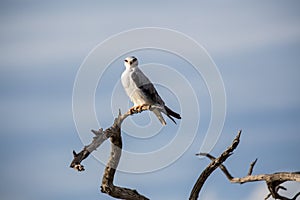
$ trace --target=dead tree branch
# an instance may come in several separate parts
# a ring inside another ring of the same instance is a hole
[[[244,184],[242,183],[261,181],[265,181],[267,185],[270,192],[266,198],[264,199],[268,199],[271,195],[274,199],[287,200],[296,200],[297,198],[300,194],[300,192],[298,192],[292,199],[282,196],[278,193],[279,189],[282,189],[287,190],[283,186],[279,185],[287,181],[293,181],[300,182],[300,172],[281,172],[270,174],[268,174],[252,175],[253,169],[257,161],[257,159],[250,164],[250,167],[247,176],[240,178],[234,178],[229,172],[226,167],[222,164],[225,160],[221,162],[220,158],[223,154],[227,152],[229,148],[218,158],[215,158],[215,157],[211,155],[206,153],[200,153],[195,155],[198,155],[205,156],[211,160],[211,164],[205,169],[211,168],[212,163],[218,163],[219,167],[231,183],[237,183]],[[201,180],[201,188],[204,183],[205,180]],[[197,182],[195,185],[196,186]]]
[[[126,113],[122,115],[120,111],[118,116],[115,120],[113,125],[109,128],[107,128],[104,132],[102,128],[98,130],[91,130],[95,134],[91,143],[83,148],[81,152],[77,153],[73,151],[74,158],[70,165],[70,167],[78,171],[84,171],[84,166],[80,163],[89,156],[91,152],[97,149],[106,139],[110,138],[111,142],[111,151],[110,158],[106,166],[102,180],[101,192],[105,193],[113,197],[121,199],[134,200],[148,200],[148,198],[140,194],[136,190],[115,186],[113,183],[115,173],[118,166],[122,151],[121,125],[124,120],[129,116],[143,111],[152,109],[155,106],[143,105],[131,109]]]
[[[195,184],[191,192],[189,199],[191,200],[195,200],[197,199],[201,189],[205,182],[212,172],[220,166],[232,153],[238,145],[240,140],[241,131],[239,131],[237,136],[236,137],[233,141],[231,145],[221,154],[221,156],[216,159],[213,160],[200,175]]]
[[[115,186],[113,182],[115,173],[119,163],[122,151],[121,124],[128,116],[155,108],[161,109],[161,107],[145,105],[132,108],[126,113],[122,115],[120,111],[118,116],[114,121],[113,125],[105,130],[101,128],[98,130],[91,130],[95,134],[91,143],[83,148],[79,153],[73,152],[74,157],[70,165],[70,167],[78,171],[85,171],[84,166],[80,163],[89,156],[91,152],[95,150],[106,140],[110,137],[111,145],[111,151],[110,158],[106,166],[102,179],[101,192],[105,193],[115,198],[131,200],[148,200],[148,198],[138,193],[137,190]],[[265,181],[268,187],[270,194],[264,199],[267,199],[272,196],[273,198],[283,200],[296,200],[300,195],[299,191],[292,199],[282,196],[277,192],[281,189],[286,190],[281,184],[287,181],[295,181],[300,182],[300,172],[282,172],[270,174],[252,175],[253,169],[257,161],[257,159],[253,162],[250,165],[247,176],[240,178],[234,178],[223,164],[227,158],[231,156],[233,152],[237,147],[240,141],[241,132],[240,130],[230,146],[217,158],[207,153],[203,153],[195,154],[210,158],[211,162],[200,175],[195,184],[191,192],[189,199],[192,200],[196,200],[205,182],[215,169],[220,168],[232,184],[233,183],[239,183],[241,184],[249,182],[261,181]]]

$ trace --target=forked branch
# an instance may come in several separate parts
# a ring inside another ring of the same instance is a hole
[[[115,198],[133,200],[147,200],[148,198],[138,193],[136,190],[115,186],[113,182],[115,173],[118,166],[122,151],[121,124],[128,116],[147,110],[153,109],[154,107],[160,109],[160,107],[154,106],[144,105],[132,108],[126,113],[122,115],[120,111],[118,116],[114,121],[113,125],[105,130],[101,129],[92,131],[95,135],[91,143],[83,148],[81,152],[77,153],[73,150],[73,155],[74,157],[70,167],[80,171],[84,171],[84,166],[80,163],[89,156],[91,152],[97,149],[106,139],[110,138],[111,142],[111,151],[110,158],[106,166],[102,180],[101,191]],[[264,199],[267,199],[271,196],[276,199],[285,200],[296,200],[300,193],[298,193],[291,199],[280,195],[278,192],[281,189],[287,190],[281,184],[287,181],[295,181],[300,182],[300,172],[283,172],[271,174],[252,175],[253,169],[257,161],[257,159],[253,162],[250,165],[247,176],[240,178],[234,178],[223,164],[228,157],[230,157],[240,142],[241,131],[239,131],[236,137],[228,148],[217,158],[207,153],[200,153],[195,155],[205,156],[211,160],[211,162],[202,173],[201,173],[192,190],[189,199],[192,200],[196,200],[205,182],[212,172],[219,167],[227,177],[231,183],[244,183],[258,181],[265,181],[268,187],[270,194]]]
[[[73,155],[74,157],[71,163],[70,167],[78,171],[84,171],[84,166],[80,163],[89,156],[91,152],[97,149],[106,139],[110,138],[111,142],[111,151],[110,158],[106,166],[102,180],[101,192],[106,193],[111,196],[117,198],[121,199],[136,200],[146,200],[149,199],[140,194],[136,190],[115,186],[113,183],[115,173],[118,166],[122,151],[121,125],[124,120],[129,116],[146,110],[150,110],[154,106],[144,105],[143,106],[135,107],[131,109],[126,113],[122,115],[120,111],[118,117],[114,120],[114,124],[109,128],[105,130],[101,129],[97,130],[92,130],[95,136],[93,138],[92,142],[88,145],[83,148],[81,152],[77,153],[73,150]]]
[[[251,163],[247,176],[240,178],[236,178],[231,175],[227,169],[222,163],[231,155],[232,151],[237,147],[238,143],[236,140],[239,138],[240,132],[239,132],[237,137],[233,142],[231,146],[226,150],[223,153],[220,157],[216,158],[212,155],[205,153],[200,153],[195,155],[205,156],[211,160],[211,162],[205,170],[203,171],[194,187],[201,189],[205,181],[208,176],[204,172],[208,171],[211,172],[217,168],[214,166],[218,166],[226,176],[231,183],[237,183],[244,184],[242,183],[261,181],[265,181],[269,189],[270,193],[265,199],[268,199],[271,195],[274,199],[287,200],[296,200],[300,193],[299,191],[292,199],[282,196],[278,193],[279,189],[287,189],[280,185],[287,181],[293,181],[300,182],[300,172],[282,172],[270,174],[252,175],[253,169],[257,161],[257,159]],[[193,193],[192,193],[190,199],[195,199],[199,196]],[[200,192],[200,190],[193,191],[191,192]],[[226,156],[225,160],[223,158],[225,154]]]
[[[200,175],[195,184],[192,190],[189,198],[190,200],[194,200],[198,199],[198,196],[205,182],[212,172],[220,166],[232,153],[238,145],[240,140],[241,131],[239,131],[238,134],[229,147],[217,158],[212,161]]]

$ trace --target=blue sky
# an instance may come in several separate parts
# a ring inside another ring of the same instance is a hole
[[[82,173],[78,173],[68,167],[72,159],[72,149],[80,150],[83,146],[73,120],[72,107],[72,94],[77,72],[84,59],[96,45],[113,35],[129,29],[147,27],[159,27],[171,29],[184,33],[195,40],[205,48],[217,66],[224,82],[227,100],[227,113],[223,131],[211,154],[217,155],[229,145],[239,129],[244,129],[240,145],[233,156],[225,163],[234,176],[246,175],[250,161],[259,158],[253,173],[270,173],[278,171],[300,171],[299,153],[300,103],[299,85],[300,63],[299,59],[300,43],[299,1],[258,1],[192,1],[186,2],[172,1],[162,2],[114,1],[103,3],[99,1],[48,1],[29,0],[25,1],[1,1],[0,11],[0,104],[1,118],[0,149],[2,154],[0,190],[0,198],[21,200],[30,199],[112,199],[99,191],[104,166],[92,156],[83,162],[87,170]],[[194,155],[199,150],[209,119],[209,96],[204,83],[200,81],[199,88],[194,86],[197,97],[201,98],[200,107],[202,117],[199,126],[199,133],[189,148],[180,159],[164,169],[145,174],[117,173],[116,184],[137,189],[141,193],[152,199],[187,199],[196,178],[208,163],[206,159],[198,159]],[[210,178],[203,189],[200,199],[263,199],[267,193],[266,186],[262,183],[239,185],[230,184],[218,170]],[[127,150],[159,147],[172,138],[172,133],[177,127],[170,123],[158,140],[134,140],[125,134],[123,140]],[[97,117],[105,128],[111,124],[112,116],[102,116],[101,111],[110,107],[110,90],[100,84],[95,95]],[[160,60],[179,70],[181,66],[171,56],[154,52],[136,52],[142,64]],[[106,83],[116,83],[123,70],[122,57],[115,61],[107,72]],[[172,95],[162,88],[158,88],[161,94],[170,104],[179,109],[178,102],[172,100]],[[96,153],[108,155],[108,143]],[[290,184],[291,192],[299,191],[299,184]],[[149,120],[149,115],[143,113],[143,119]],[[87,129],[86,138],[93,137]],[[192,73],[184,75],[193,80]],[[135,117],[137,123],[144,123]],[[182,61],[182,67],[188,67]],[[181,86],[176,83],[175,88]]]

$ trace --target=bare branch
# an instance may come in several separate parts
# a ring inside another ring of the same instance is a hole
[[[222,164],[218,167],[223,171],[223,172],[229,180],[233,179],[233,177],[229,172],[226,167]],[[207,157],[212,161],[216,159],[215,157],[207,153],[198,153],[200,154],[195,154],[198,155],[205,156]]]
[[[112,132],[111,138],[110,136],[111,142],[111,153],[110,158],[106,166],[103,177],[102,182],[101,188],[101,192],[106,193],[111,196],[116,198],[125,199],[140,200],[144,200],[149,199],[141,195],[135,190],[119,187],[114,185],[113,182],[115,173],[121,156],[122,150],[122,142],[120,125],[124,119],[120,113],[119,112],[119,116],[115,121],[114,125],[108,130]]]
[[[239,131],[237,136],[236,137],[233,141],[231,145],[221,154],[221,156],[213,160],[200,175],[195,184],[191,192],[189,199],[192,200],[196,200],[198,197],[201,189],[205,182],[212,172],[216,169],[231,155],[234,150],[238,145],[240,140],[241,131]]]
[[[104,141],[111,137],[114,132],[110,130],[117,127],[121,127],[122,122],[129,116],[144,111],[149,110],[157,106],[143,105],[142,106],[136,107],[131,108],[128,112],[122,115],[121,116],[121,112],[119,109],[119,114],[117,118],[115,119],[114,123],[111,127],[106,129],[104,132],[102,128],[98,130],[91,130],[91,132],[95,135],[91,143],[83,148],[81,152],[77,154],[74,150],[73,153],[74,158],[70,165],[70,167],[75,169],[76,170],[80,171],[84,171],[84,167],[85,166],[81,165],[81,162],[88,157],[91,152],[96,150]]]
[[[240,183],[253,182],[260,181],[275,182],[279,181],[281,182],[280,184],[287,181],[293,181],[300,182],[300,172],[279,172],[281,173],[268,174],[252,175],[248,175],[244,177],[240,178],[234,178],[230,180],[230,182],[235,183]]]
[[[124,120],[129,116],[147,110],[149,110],[155,106],[144,105],[140,106],[131,108],[128,112],[122,115],[120,109],[118,117],[114,120],[114,124],[109,128],[107,128],[104,132],[102,128],[98,130],[92,130],[95,136],[94,136],[92,141],[89,145],[85,146],[81,152],[77,154],[74,150],[73,153],[74,158],[71,163],[70,167],[78,171],[84,171],[84,166],[80,163],[89,156],[91,152],[97,149],[106,139],[110,138],[111,142],[111,151],[110,158],[106,166],[103,177],[102,182],[101,188],[101,192],[106,193],[111,196],[116,198],[132,200],[146,200],[149,199],[140,194],[135,190],[130,189],[116,186],[113,184],[114,178],[115,173],[121,156],[122,150],[121,125]]]
[[[250,165],[249,172],[248,170],[248,175],[252,175],[253,169],[258,159],[256,158]]]
[[[147,110],[151,110],[154,108],[161,109],[160,106],[141,105],[143,106],[132,107],[129,111],[122,115],[120,111],[118,116],[114,121],[113,125],[105,130],[101,129],[91,131],[95,135],[91,143],[83,148],[79,153],[73,152],[74,157],[70,167],[78,171],[85,171],[84,166],[80,163],[89,156],[91,152],[95,150],[106,140],[110,137],[111,143],[111,151],[110,158],[106,166],[102,179],[101,192],[105,193],[115,198],[133,200],[147,200],[148,198],[138,193],[136,190],[117,186],[114,185],[114,176],[119,163],[122,152],[121,123],[129,116]],[[295,200],[300,194],[300,192],[295,195],[292,199],[282,196],[277,192],[281,189],[286,190],[281,184],[287,181],[295,181],[300,182],[300,172],[284,172],[269,174],[252,175],[253,169],[257,161],[257,159],[250,164],[247,176],[239,178],[234,178],[223,164],[228,157],[230,157],[240,142],[241,131],[240,130],[230,146],[217,158],[207,153],[203,153],[195,154],[210,158],[211,162],[200,175],[195,184],[191,192],[189,199],[192,200],[196,200],[204,184],[207,179],[215,169],[220,168],[230,182],[243,184],[243,183],[259,181],[265,181],[270,192],[265,199],[267,199],[272,196],[273,198],[283,200]]]
[[[300,182],[300,172],[282,172],[270,174],[252,175],[253,168],[257,161],[257,158],[255,161],[250,164],[250,166],[249,171],[247,176],[240,178],[234,178],[223,164],[220,164],[219,167],[229,180],[232,183],[237,183],[244,184],[242,183],[261,181],[265,181],[267,185],[270,192],[266,198],[264,199],[267,199],[272,196],[274,199],[287,200],[296,200],[296,199],[300,194],[300,192],[295,195],[292,199],[282,196],[278,193],[279,189],[282,189],[287,190],[283,186],[279,185],[287,181],[295,181]],[[217,160],[216,158],[209,154],[204,153],[200,153],[196,155],[200,155],[205,156],[208,158],[213,162]]]

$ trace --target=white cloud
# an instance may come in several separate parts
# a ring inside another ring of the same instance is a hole
[[[261,183],[255,183],[258,184],[251,194],[249,196],[247,199],[248,200],[263,199],[267,196],[268,192],[266,185]]]
[[[257,183],[259,182],[255,183],[258,184],[257,186],[252,193],[247,199],[249,200],[260,199],[264,199],[269,193],[269,192],[265,183]],[[283,195],[283,196],[291,198],[296,194],[299,192],[300,192],[299,187],[300,189],[300,183],[298,182],[288,182],[281,185],[287,188],[287,191],[281,190],[280,190],[279,194]],[[274,199],[270,197],[269,200],[270,200]]]
[[[280,190],[280,192],[279,193],[284,196],[291,198],[295,196],[295,193],[296,195],[299,191],[300,193],[300,182],[287,182],[281,185],[283,186],[288,189],[286,191],[284,190]]]
[[[189,35],[205,46],[210,51],[214,53],[226,54],[250,48],[254,48],[285,41],[293,41],[299,39],[300,32],[297,17],[289,14],[290,6],[284,6],[283,12],[277,13],[278,5],[263,4],[258,7],[254,4],[248,5],[244,3],[234,2],[224,4],[225,7],[221,6],[217,6],[213,3],[196,3],[191,11],[182,13],[186,16],[178,15],[178,11],[182,11],[181,7],[186,5],[178,4],[174,4],[167,17],[164,13],[153,15],[150,8],[161,9],[152,4],[146,5],[148,9],[145,9],[145,4],[136,4],[136,10],[134,7],[129,10],[124,10],[124,6],[117,6],[113,4],[100,5],[96,6],[92,9],[83,8],[75,4],[72,6],[66,4],[62,4],[63,8],[58,9],[51,5],[45,13],[38,10],[34,10],[24,13],[15,11],[5,15],[5,16],[0,22],[3,28],[1,34],[2,43],[0,48],[2,64],[34,64],[36,65],[57,60],[71,60],[79,57],[83,58],[96,44],[104,40],[111,35],[131,28],[147,26],[158,26],[170,28],[180,31]],[[112,11],[108,11],[105,7],[112,8]],[[190,19],[186,24],[186,17]],[[129,11],[135,10],[134,14]],[[213,12],[207,11],[211,8]]]
[[[218,200],[223,198],[219,198],[217,194],[215,194],[217,193],[211,190],[205,190],[207,191],[203,191],[200,196],[200,199],[205,200]]]

